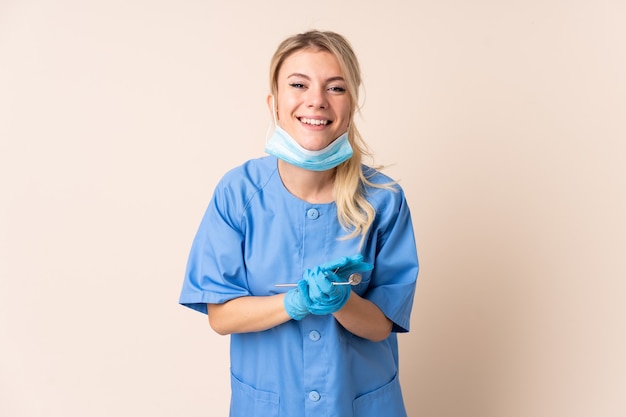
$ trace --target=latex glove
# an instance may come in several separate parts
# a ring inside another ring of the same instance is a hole
[[[297,287],[292,289],[285,294],[284,303],[284,308],[290,317],[295,320],[300,320],[309,314],[307,299],[308,301],[308,284],[305,279],[301,279],[298,283]]]
[[[307,305],[308,311],[316,315],[322,315],[331,314],[337,311],[343,307],[349,299],[351,292],[351,285],[341,285],[337,286],[332,284],[333,281],[340,281],[338,276],[319,267],[312,269],[307,269],[303,275],[308,287],[308,292],[305,297]]]
[[[373,269],[373,265],[368,263],[363,262],[363,256],[359,254],[348,257],[343,257],[320,265],[321,269],[327,272],[336,274],[340,281],[347,281],[350,275],[357,272],[365,272]]]

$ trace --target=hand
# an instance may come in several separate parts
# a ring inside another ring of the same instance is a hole
[[[289,291],[285,295],[284,301],[283,303],[286,311],[291,318],[295,320],[300,320],[309,314],[307,303],[309,290],[307,281],[305,279],[301,279],[298,283],[297,287]]]
[[[310,313],[318,315],[332,314],[342,308],[348,300],[352,289],[348,285],[336,286],[331,282],[347,282],[351,274],[358,272],[365,272],[373,269],[373,265],[363,262],[363,256],[358,254],[348,257],[343,257],[323,264],[315,268],[305,271],[303,278],[298,283],[298,287],[287,292],[284,301],[284,307],[289,316],[296,320],[300,320]]]
[[[335,274],[327,271],[319,267],[312,269],[307,269],[304,274],[304,279],[299,282],[306,281],[308,289],[305,299],[308,311],[313,314],[320,315],[331,314],[339,310],[345,305],[349,298],[351,293],[351,286],[347,285],[341,285],[339,286],[333,285],[333,281],[339,281],[339,277]]]
[[[347,281],[352,274],[358,272],[365,272],[373,269],[373,265],[368,263],[363,262],[363,256],[359,254],[348,257],[343,257],[320,265],[320,268],[326,272],[333,273],[337,275],[341,281]]]

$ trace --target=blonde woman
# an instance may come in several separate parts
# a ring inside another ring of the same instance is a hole
[[[358,61],[348,40],[334,32],[311,31],[287,38],[280,44],[271,61],[269,106],[275,128],[265,147],[268,156],[248,161],[227,173],[218,184],[193,243],[179,302],[184,305],[207,314],[211,328],[221,335],[231,335],[231,417],[311,416],[372,417],[406,415],[399,383],[397,333],[408,331],[416,280],[419,270],[410,212],[402,189],[383,173],[362,163],[368,150],[353,122],[361,79]],[[291,278],[294,287],[276,286]]]

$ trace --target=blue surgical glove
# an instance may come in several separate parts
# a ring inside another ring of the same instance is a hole
[[[307,303],[308,297],[308,284],[305,279],[301,279],[296,288],[292,289],[285,294],[284,303],[284,308],[290,317],[295,320],[300,320],[309,314]]]
[[[371,271],[373,269],[373,265],[368,263],[363,262],[363,256],[359,254],[348,257],[343,257],[320,265],[320,268],[325,271],[335,273],[341,281],[347,281],[352,273]]]
[[[322,315],[331,314],[339,310],[345,305],[349,298],[351,293],[351,285],[333,285],[332,282],[340,280],[338,276],[331,272],[326,271],[319,267],[312,269],[307,269],[304,274],[304,281],[306,281],[308,288],[305,299],[307,306],[309,312],[316,315]]]

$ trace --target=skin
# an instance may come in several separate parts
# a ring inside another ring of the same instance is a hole
[[[279,125],[296,140],[299,145],[306,149],[313,151],[323,149],[347,130],[351,116],[351,103],[342,71],[336,58],[326,51],[301,50],[290,55],[283,63],[278,75],[278,91],[276,99],[276,116]],[[323,172],[308,171],[279,160],[278,165],[282,180],[288,190],[298,197],[311,203],[327,203],[333,201],[334,169]],[[271,94],[268,98],[268,108],[273,111]]]
[[[307,50],[297,51],[284,60],[278,75],[278,91],[276,99],[277,118],[279,125],[295,139],[301,147],[311,150],[321,150],[346,131],[350,122],[352,108],[341,69],[336,58],[330,52]],[[284,293],[270,296],[249,296],[237,298],[222,304],[208,304],[209,322],[213,330],[222,335],[266,330],[291,320],[284,307]],[[381,341],[388,337],[392,328],[392,323],[375,304],[353,292],[344,307],[332,315],[346,329],[356,335],[374,341]],[[325,203],[334,201],[333,192],[335,169],[320,172],[306,170],[279,160],[278,165],[280,176],[287,189],[296,196],[310,203]],[[273,112],[272,95],[267,98],[268,108]]]
[[[323,51],[302,50],[291,55],[283,62],[278,75],[278,93],[276,99],[277,120],[281,127],[286,131],[303,147],[309,150],[319,150],[324,148],[346,131],[350,121],[351,113],[350,97],[346,90],[347,86],[337,59],[331,53]]]

